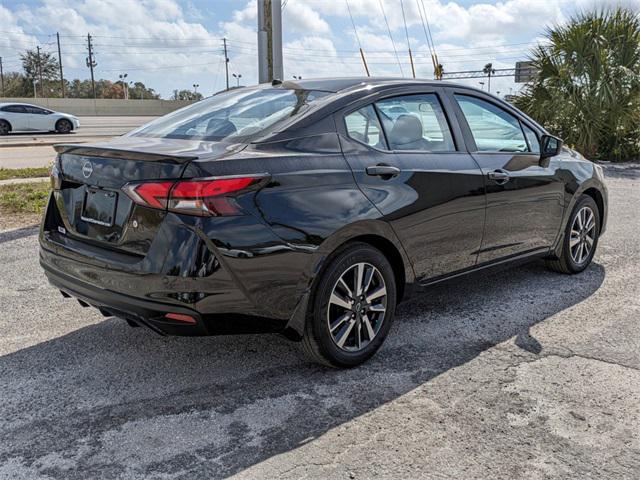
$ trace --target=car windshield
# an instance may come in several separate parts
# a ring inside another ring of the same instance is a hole
[[[129,135],[160,138],[193,139],[215,141],[226,139],[237,141],[259,134],[280,121],[295,116],[307,109],[310,104],[329,93],[321,91],[273,88],[239,89],[219,94],[157,119],[133,131]]]

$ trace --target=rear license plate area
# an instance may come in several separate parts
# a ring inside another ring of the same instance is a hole
[[[117,192],[90,187],[86,188],[84,203],[81,218],[83,221],[108,227],[112,227],[114,223],[117,203]]]

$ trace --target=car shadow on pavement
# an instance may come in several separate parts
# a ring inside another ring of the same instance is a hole
[[[275,335],[196,338],[160,337],[144,329],[132,329],[119,319],[104,320],[43,343],[0,357],[0,384],[3,393],[0,408],[0,465],[12,461],[25,471],[62,479],[132,477],[218,478],[232,475],[274,456],[292,450],[427,383],[444,372],[467,363],[491,347],[514,338],[517,346],[536,355],[546,348],[531,335],[531,327],[588,298],[600,287],[606,270],[597,263],[578,276],[566,276],[548,272],[541,263],[534,264],[452,281],[418,293],[415,298],[399,307],[396,322],[382,350],[368,363],[352,370],[331,370],[306,362],[293,343]]]

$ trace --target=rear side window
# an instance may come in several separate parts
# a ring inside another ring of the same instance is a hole
[[[349,137],[370,146],[382,149],[386,149],[387,147],[377,115],[372,105],[369,105],[349,114],[345,116],[345,125]]]
[[[501,152],[525,152],[529,150],[520,122],[517,118],[496,106],[479,98],[462,95],[455,95],[457,101],[469,126],[478,151]]]
[[[455,146],[449,126],[437,96],[433,94],[418,94],[389,98],[376,103],[391,150],[417,150],[429,152],[442,152],[455,151]]]
[[[26,113],[26,110],[24,106],[18,105],[10,105],[2,108],[2,111],[13,113]]]

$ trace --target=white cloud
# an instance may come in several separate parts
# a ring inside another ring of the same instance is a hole
[[[56,53],[53,32],[60,31],[66,76],[86,78],[88,71],[84,65],[87,31],[93,35],[98,66],[96,76],[115,79],[118,73],[127,72],[132,80],[142,80],[169,95],[174,88],[188,88],[194,83],[199,83],[201,92],[210,93],[224,84],[221,37],[228,39],[231,72],[242,73],[245,85],[257,81],[257,0],[238,1],[236,10],[228,11],[218,9],[198,10],[190,0],[42,0],[34,7],[0,5],[0,25],[4,32],[0,40],[0,53],[10,70],[19,66],[18,54],[25,49],[41,45],[44,50]],[[498,67],[510,67],[518,59],[524,57],[532,42],[548,25],[562,21],[579,8],[615,3],[598,0],[530,0],[476,1],[470,4],[452,0],[403,0],[417,74],[423,77],[432,77],[432,67],[419,7],[424,4],[438,52],[446,71],[476,69],[491,61]],[[289,0],[283,13],[285,77],[293,74],[305,76],[362,75],[364,71],[345,0]],[[348,0],[372,75],[400,75],[400,70],[378,0]],[[400,0],[383,0],[404,75],[410,74],[403,19]],[[621,0],[621,4],[640,9],[640,0]],[[495,80],[507,84],[512,80]],[[211,24],[212,16],[218,23]]]
[[[283,13],[283,22],[291,31],[306,34],[329,34],[331,30],[328,23],[322,19],[319,13],[306,4],[300,1],[292,0],[286,7]]]

